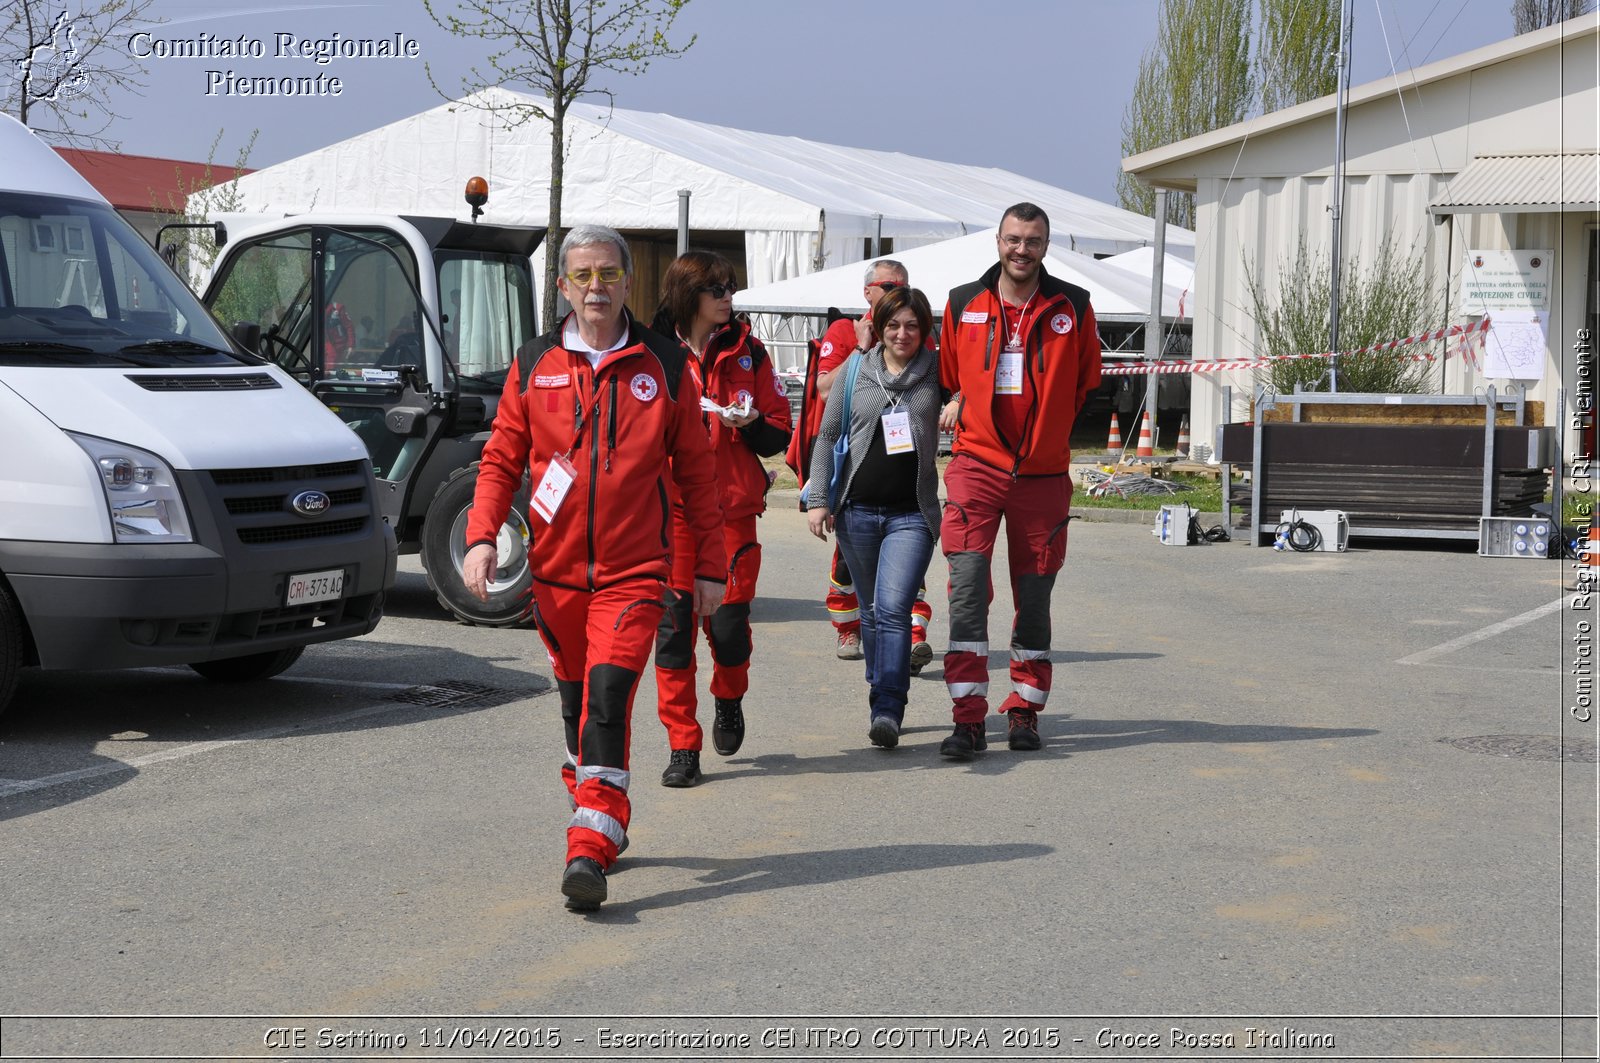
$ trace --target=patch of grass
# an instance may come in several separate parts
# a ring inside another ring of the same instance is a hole
[[[1221,511],[1222,489],[1219,480],[1176,474],[1169,481],[1183,489],[1173,494],[1138,494],[1121,497],[1114,492],[1101,496],[1090,496],[1076,477],[1072,502],[1073,508],[1116,509],[1129,509],[1154,512],[1164,505],[1186,503],[1201,512],[1217,512]]]
[[[1208,477],[1174,474],[1170,481],[1183,489],[1174,494],[1131,495],[1125,498],[1113,493],[1104,497],[1092,497],[1087,494],[1080,475],[1074,474],[1073,508],[1128,509],[1154,512],[1164,505],[1185,502],[1199,511],[1215,513],[1221,511],[1222,489],[1219,481]],[[785,464],[781,456],[763,459],[764,466],[777,474],[773,489],[798,489],[795,474]],[[947,455],[940,457],[937,464],[941,472],[950,463]]]

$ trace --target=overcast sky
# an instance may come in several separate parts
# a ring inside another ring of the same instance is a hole
[[[780,134],[1002,168],[1113,203],[1120,153],[1120,125],[1140,56],[1156,35],[1157,0],[914,0],[882,5],[866,0],[691,0],[674,27],[674,40],[699,39],[682,58],[656,61],[642,77],[607,77],[620,107]],[[260,130],[249,164],[266,166],[440,104],[423,63],[443,88],[455,92],[468,68],[489,51],[483,42],[455,38],[433,25],[419,0],[317,5],[181,0],[157,0],[151,10],[168,22],[154,32],[161,40],[243,36],[263,42],[265,59],[149,58],[147,91],[118,101],[125,118],[108,131],[126,152],[204,161],[219,130],[224,133],[214,161],[231,164],[253,130]],[[1510,0],[1355,0],[1354,84],[1402,70],[1501,40],[1511,34]],[[338,59],[322,67],[304,58],[275,58],[276,33],[320,39],[336,32],[345,37],[382,38],[401,33],[418,42],[418,59]],[[208,71],[270,77],[324,75],[342,80],[342,94],[291,99],[230,96]],[[437,11],[455,10],[455,0],[438,0]]]

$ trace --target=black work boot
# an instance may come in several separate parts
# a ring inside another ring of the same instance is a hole
[[[686,788],[696,786],[701,780],[699,750],[675,749],[671,751],[669,764],[663,773],[661,781],[663,786],[671,788]]]
[[[576,857],[567,863],[560,889],[567,899],[565,903],[567,908],[574,911],[597,911],[607,896],[607,884],[605,874],[597,862],[587,857]]]
[[[745,726],[741,700],[716,698],[715,703],[715,712],[712,734],[713,747],[720,756],[731,756],[738,751],[744,738]]]
[[[939,751],[941,755],[959,760],[970,760],[976,752],[986,750],[987,740],[983,723],[956,723],[952,734],[942,741]]]
[[[1008,741],[1010,749],[1018,751],[1032,751],[1041,749],[1041,740],[1038,730],[1038,713],[1033,710],[1017,708],[1008,710]]]

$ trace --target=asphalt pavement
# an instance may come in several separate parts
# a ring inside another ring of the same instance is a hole
[[[807,534],[789,492],[767,514],[745,747],[728,759],[704,752],[705,782],[689,791],[659,786],[668,751],[647,675],[634,715],[631,847],[610,876],[610,901],[592,916],[566,912],[558,890],[568,806],[557,775],[563,739],[547,661],[532,631],[467,628],[446,618],[408,557],[385,620],[370,637],[314,648],[283,678],[231,688],[179,671],[27,675],[0,730],[0,857],[7,901],[0,927],[0,1058],[1038,1058],[1595,1058],[1597,725],[1579,720],[1592,690],[1592,611],[1572,563],[1477,557],[1469,545],[1355,543],[1347,553],[1291,554],[1236,543],[1163,547],[1144,524],[1076,520],[1053,606],[1055,682],[1038,753],[1010,752],[993,716],[989,750],[968,764],[938,756],[950,719],[938,658],[916,680],[900,747],[870,747],[860,663],[837,661],[822,599],[828,549]],[[990,688],[1003,698],[1010,593],[997,562]],[[946,641],[941,557],[930,575],[935,647]]]

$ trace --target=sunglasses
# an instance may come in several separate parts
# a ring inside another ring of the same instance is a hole
[[[596,270],[586,269],[575,270],[565,274],[566,278],[573,284],[579,287],[587,287],[597,277],[604,284],[614,284],[620,282],[626,275],[626,271],[620,267],[608,267]]]
[[[900,282],[892,280],[882,280],[871,282],[865,286],[870,288],[875,287],[880,288],[886,292],[891,291],[905,286]]]
[[[705,286],[698,290],[711,294],[716,299],[721,299],[725,297],[730,297],[738,291],[736,284],[728,283],[730,284],[714,284]]]

